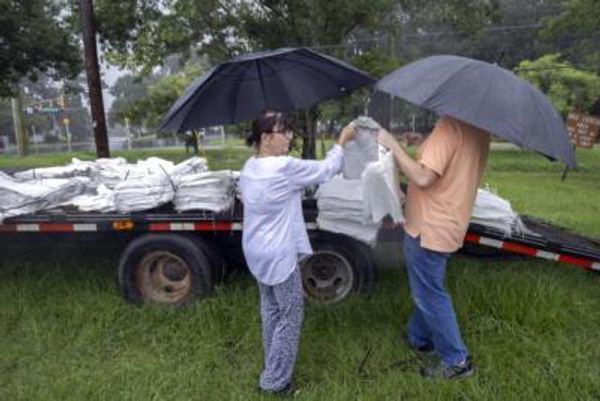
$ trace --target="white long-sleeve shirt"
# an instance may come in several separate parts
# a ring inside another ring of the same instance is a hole
[[[341,170],[343,155],[342,147],[336,144],[328,153],[326,158],[320,161],[300,159],[288,156],[252,157],[245,163],[240,176],[240,187],[244,209],[242,244],[246,260],[250,270],[257,280],[267,285],[274,285],[285,281],[296,267],[300,258],[313,253],[307,234],[302,209],[301,200],[302,188],[329,180]]]

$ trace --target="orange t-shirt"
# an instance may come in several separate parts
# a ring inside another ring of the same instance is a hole
[[[437,180],[428,188],[422,190],[409,181],[405,214],[406,219],[405,230],[412,237],[420,236],[421,246],[431,250],[450,253],[455,251],[461,247],[467,230],[479,183],[485,167],[489,151],[490,135],[485,131],[453,118],[446,116],[439,120],[433,131],[420,147],[418,161],[438,174]]]

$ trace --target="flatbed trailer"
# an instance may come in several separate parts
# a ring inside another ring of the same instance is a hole
[[[493,249],[498,250],[505,254],[516,254],[545,259],[570,265],[588,271],[600,272],[600,241],[577,235],[529,216],[522,216],[523,222],[527,228],[535,234],[527,233],[513,233],[508,236],[496,229],[476,224],[471,224],[465,238],[465,250],[473,252],[473,245],[487,248],[489,253],[494,253]]]
[[[242,218],[243,213],[241,204],[237,203],[224,214],[205,211],[176,212],[169,205],[148,211],[128,213],[101,213],[81,212],[75,209],[63,208],[10,218],[0,224],[0,240],[4,246],[17,245],[35,247],[42,240],[54,242],[114,242],[125,248],[121,254],[118,269],[118,280],[124,297],[131,302],[183,305],[195,298],[209,295],[215,286],[227,276],[231,269],[246,267],[241,248]],[[318,230],[315,222],[317,213],[315,201],[306,201],[304,211],[307,227],[314,254],[304,260],[301,266],[304,288],[308,297],[322,303],[333,303],[341,301],[351,293],[369,294],[374,290],[376,269],[372,249],[363,243],[345,235]]]
[[[41,237],[51,241],[68,241],[89,240],[118,241],[124,248],[118,265],[118,280],[124,297],[131,302],[183,305],[195,298],[209,295],[216,284],[223,280],[231,269],[245,264],[241,251],[242,205],[238,203],[224,214],[205,211],[177,212],[166,206],[149,211],[129,213],[85,213],[64,208],[11,218],[0,224],[0,238],[3,244],[36,244]],[[319,302],[330,303],[340,302],[351,293],[369,294],[374,290],[376,271],[372,249],[363,243],[345,235],[319,230],[316,223],[317,211],[315,200],[306,200],[303,205],[307,229],[315,253],[301,263],[303,285],[307,296]],[[505,234],[492,228],[475,224],[470,224],[461,253],[482,256],[524,255],[566,263],[589,271],[600,271],[600,243],[568,233],[531,218],[524,218],[525,225],[537,234]],[[384,222],[380,232],[380,239],[400,238],[403,234],[402,226]]]

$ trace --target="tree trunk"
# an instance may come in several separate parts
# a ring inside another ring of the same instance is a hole
[[[304,111],[305,125],[305,130],[303,139],[302,156],[303,159],[316,159],[316,126],[317,114],[316,109],[317,108],[313,107],[309,109]]]
[[[85,63],[91,109],[92,121],[96,146],[96,153],[99,158],[104,157],[108,158],[110,155],[101,86],[97,53],[95,24],[92,0],[80,0],[80,16],[81,22],[85,56]]]
[[[193,132],[192,130],[192,142],[194,155],[196,155],[196,157],[199,153],[198,142],[198,132],[194,130]]]
[[[25,128],[24,121],[22,113],[22,108],[20,90],[17,89],[15,97],[11,99],[12,110],[16,142],[17,146],[18,154],[21,157],[27,156],[28,152],[28,142],[27,133]]]

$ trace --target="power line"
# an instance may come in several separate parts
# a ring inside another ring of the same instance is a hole
[[[354,40],[343,44],[330,44],[310,46],[311,49],[325,49],[346,48],[355,44],[364,43],[382,42],[387,39],[387,35],[378,35]],[[508,32],[538,29],[544,26],[536,22],[535,24],[510,25],[500,26],[494,26],[482,28],[480,32]],[[446,36],[451,36],[462,35],[461,33],[453,30],[444,30],[442,31],[436,31],[428,32],[426,31],[414,33],[404,34],[400,36],[400,40],[407,38],[420,38]]]

